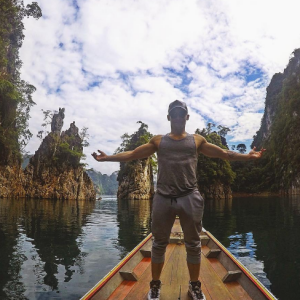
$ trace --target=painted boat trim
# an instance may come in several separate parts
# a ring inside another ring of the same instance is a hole
[[[88,300],[96,294],[112,277],[129,261],[142,247],[147,242],[152,238],[152,233],[151,233],[139,244],[122,260],[105,276],[104,276],[102,280],[97,283],[94,287],[83,296],[80,300]]]
[[[278,300],[259,280],[236,258],[227,248],[212,235],[209,231],[205,231],[205,232],[209,238],[210,237],[220,248],[241,270],[258,288],[264,295],[267,299],[272,300]]]

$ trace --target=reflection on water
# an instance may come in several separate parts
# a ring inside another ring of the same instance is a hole
[[[35,299],[38,294],[50,291],[58,291],[59,281],[66,282],[71,280],[72,276],[76,269],[80,270],[82,262],[84,258],[84,252],[80,251],[79,245],[76,240],[81,231],[81,227],[86,223],[86,215],[92,211],[94,203],[88,202],[54,201],[44,200],[26,200],[0,199],[0,299]]]
[[[150,201],[119,201],[113,196],[103,196],[101,201],[92,202],[78,201],[28,200],[0,199],[0,300],[17,299],[79,299],[106,274],[150,232]]]
[[[268,280],[267,275],[264,271],[264,262],[259,260],[256,255],[257,248],[257,244],[255,243],[254,238],[252,232],[247,232],[249,233],[237,234],[230,236],[229,235],[230,245],[228,248],[231,252],[234,255],[258,278],[266,287],[270,289],[271,285],[270,281]]]
[[[122,258],[147,236],[150,232],[151,220],[150,222],[151,210],[151,201],[147,200],[140,200],[138,201],[134,200],[122,201],[118,200],[118,218],[119,228],[118,241],[122,254]],[[131,237],[130,239],[127,237]]]
[[[300,293],[300,236],[299,232],[300,224],[300,197],[295,196],[288,198],[264,198],[260,197],[246,198],[235,198],[231,201],[207,201],[204,219],[204,227],[211,232],[237,257],[246,265],[249,270],[253,273],[281,300],[298,300]]]
[[[103,196],[101,201],[90,202],[78,201],[26,200],[0,199],[0,300],[21,299],[79,299],[105,275],[150,232],[150,223],[151,201],[144,200],[136,201],[117,200],[114,196]],[[294,196],[290,198],[236,198],[229,200],[207,201],[205,206],[204,227],[211,232],[261,280],[281,300],[298,300],[300,293],[300,233],[300,198]]]

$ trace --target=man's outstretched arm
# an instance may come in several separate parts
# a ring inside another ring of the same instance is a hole
[[[255,147],[247,154],[243,154],[221,148],[213,144],[209,143],[203,138],[204,139],[201,143],[199,147],[199,152],[200,152],[209,157],[214,158],[219,158],[228,160],[233,161],[243,161],[259,159],[262,155],[264,151],[267,151],[264,149],[259,150],[261,151],[256,151],[256,147]]]
[[[157,147],[155,142],[157,139],[157,137],[153,137],[149,142],[149,143],[142,145],[131,151],[128,151],[120,153],[113,155],[106,155],[103,151],[99,150],[97,151],[101,154],[97,154],[96,152],[92,153],[92,155],[94,159],[100,162],[106,161],[117,162],[125,162],[138,159],[146,158],[150,156],[156,152],[157,151]]]

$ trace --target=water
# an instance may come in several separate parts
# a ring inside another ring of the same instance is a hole
[[[118,201],[114,196],[104,196],[101,201],[92,202],[78,201],[26,200],[0,199],[0,299],[78,299],[105,275],[150,232],[150,221],[151,201],[144,200],[136,201]],[[281,300],[298,300],[300,293],[300,233],[300,198],[254,198],[237,198],[226,201],[206,201],[203,226],[212,233],[236,256]]]
[[[210,231],[267,287],[281,300],[300,300],[300,225],[300,196],[294,196],[289,198],[265,198],[261,197],[243,198],[236,198],[226,201],[213,201],[207,202],[204,220],[204,225]]]

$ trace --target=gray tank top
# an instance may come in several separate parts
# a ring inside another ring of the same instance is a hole
[[[173,197],[177,197],[187,195],[197,189],[197,179],[196,174],[197,160],[198,156],[195,142],[193,134],[189,134],[184,138],[180,140],[174,140],[168,134],[162,137],[157,153],[158,161],[158,167],[157,190],[158,193],[164,196]]]

